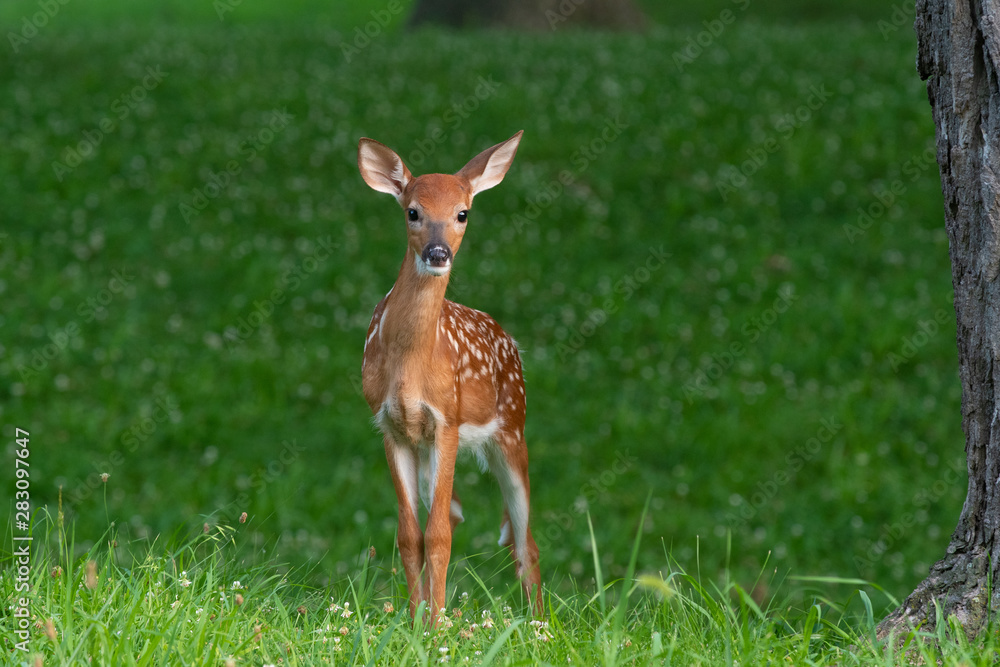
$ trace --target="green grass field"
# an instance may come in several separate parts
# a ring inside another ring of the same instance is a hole
[[[36,3],[5,4],[0,52],[0,418],[8,480],[14,491],[17,428],[30,432],[30,501],[36,520],[33,573],[40,621],[55,614],[65,629],[55,645],[35,629],[31,651],[73,664],[124,658],[137,664],[165,664],[155,644],[148,663],[139,660],[152,627],[113,648],[115,628],[151,610],[125,604],[128,589],[155,594],[186,558],[200,596],[243,575],[255,580],[255,618],[235,625],[224,651],[210,633],[230,633],[186,608],[175,628],[205,628],[183,663],[268,664],[327,620],[316,621],[332,594],[360,609],[352,645],[370,650],[360,618],[383,619],[383,604],[402,609],[405,590],[392,574],[396,507],[378,436],[358,387],[365,330],[375,304],[390,289],[403,255],[403,214],[359,179],[354,153],[362,135],[395,147],[415,172],[454,171],[481,149],[526,130],[513,170],[497,189],[479,196],[453,273],[450,298],[491,313],[521,344],[527,387],[534,526],[559,650],[536,653],[501,643],[496,658],[510,661],[644,663],[655,656],[653,632],[675,662],[760,664],[799,641],[805,654],[822,664],[864,637],[869,599],[875,619],[913,587],[942,554],[966,493],[947,239],[934,157],[933,121],[914,67],[915,38],[895,5],[858,5],[842,21],[823,8],[785,15],[732,3],[733,21],[715,26],[721,8],[669,18],[643,35],[456,33],[401,28],[402,12],[364,41],[354,32],[382,7],[368,4],[311,16],[308,2],[276,21],[270,5],[239,4],[222,17],[161,8],[132,15],[111,3],[67,3],[29,38],[19,32]],[[466,509],[453,549],[455,605],[513,606],[510,618],[522,617],[505,555],[496,546],[501,511],[498,486],[465,461],[456,479]],[[655,577],[692,572],[676,601],[660,600],[655,585],[612,627],[633,553],[637,573]],[[444,656],[391,614],[384,619],[371,621],[410,638],[388,653],[424,663]],[[120,588],[73,597],[83,560],[101,562],[104,580]],[[305,643],[289,664],[346,658]],[[245,633],[258,624],[282,629],[266,652]],[[815,604],[826,635],[800,643]],[[61,488],[66,533],[61,557],[55,517]],[[608,636],[637,650],[625,658],[605,652]],[[719,635],[700,658],[699,636]],[[6,533],[17,536],[13,498]],[[5,573],[0,585],[12,597],[15,581]],[[67,579],[47,576],[59,561]]]

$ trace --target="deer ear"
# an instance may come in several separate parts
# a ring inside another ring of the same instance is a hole
[[[374,190],[390,194],[400,201],[404,190],[408,182],[412,179],[412,175],[399,156],[387,146],[368,138],[361,138],[358,147],[358,164],[360,173],[367,184]]]
[[[478,193],[498,185],[503,179],[513,160],[523,133],[523,129],[506,141],[485,150],[468,162],[456,175],[466,179],[471,184],[473,196]]]

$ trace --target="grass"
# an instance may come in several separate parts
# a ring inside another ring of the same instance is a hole
[[[36,531],[52,531],[45,543],[58,544],[58,551],[37,554],[30,576],[33,599],[30,622],[32,632],[22,664],[211,665],[279,665],[580,664],[584,665],[689,664],[771,665],[778,661],[799,665],[993,664],[998,648],[995,634],[970,643],[958,627],[941,622],[935,634],[912,633],[902,645],[873,643],[875,617],[868,593],[883,594],[865,582],[842,580],[838,584],[863,584],[852,596],[864,603],[861,615],[848,611],[849,605],[824,598],[802,581],[790,601],[775,595],[766,605],[731,579],[717,587],[674,563],[660,572],[602,581],[596,591],[575,585],[563,594],[548,593],[544,620],[523,616],[526,606],[515,593],[492,590],[471,570],[458,573],[454,603],[434,628],[421,617],[413,623],[405,609],[405,584],[393,556],[365,555],[347,576],[325,587],[305,586],[303,574],[272,563],[248,563],[238,542],[246,539],[247,526],[222,526],[177,545],[147,544],[144,556],[121,552],[114,527],[82,557],[72,559],[73,540],[55,518],[37,522]],[[7,646],[20,643],[11,626],[0,632]],[[3,576],[0,590],[14,600],[12,576]]]
[[[910,591],[944,549],[966,493],[949,264],[927,97],[913,70],[914,39],[908,30],[885,31],[879,20],[771,25],[747,13],[695,50],[700,23],[660,26],[643,35],[386,32],[349,57],[342,50],[351,22],[88,21],[82,5],[69,4],[18,52],[0,48],[0,169],[4,222],[0,244],[0,420],[8,444],[19,427],[30,432],[31,500],[36,512],[55,514],[61,488],[72,549],[61,557],[58,530],[38,542],[33,574],[39,592],[64,584],[41,575],[60,562],[66,583],[93,559],[119,598],[61,616],[83,629],[95,617],[113,633],[139,602],[121,596],[165,583],[178,558],[216,582],[251,581],[276,602],[226,643],[235,652],[257,624],[291,633],[326,607],[308,602],[319,591],[343,604],[369,546],[390,554],[395,535],[395,499],[358,382],[363,337],[374,305],[390,287],[402,257],[400,215],[392,203],[363,187],[354,163],[357,137],[370,136],[395,147],[416,172],[455,169],[480,150],[524,128],[518,159],[502,186],[478,198],[450,289],[452,298],[491,313],[521,343],[527,376],[533,519],[552,611],[549,632],[586,658],[606,659],[600,625],[616,605],[635,556],[637,571],[683,582],[669,602],[637,589],[624,621],[640,663],[650,656],[655,625],[663,647],[708,663],[751,650],[787,650],[815,609],[817,663],[860,643],[869,616],[855,581],[878,582],[866,590],[874,619]],[[455,536],[456,582],[485,608],[512,606],[505,560],[495,547],[501,510],[496,485],[464,463],[457,477],[467,519]],[[374,588],[351,604],[374,618],[386,600],[402,606],[388,556],[370,565]],[[536,655],[531,626],[520,624],[510,662]],[[393,646],[417,656],[429,647],[401,624]],[[95,630],[69,631],[57,623],[72,655]],[[38,619],[56,616],[47,592]],[[842,661],[895,659],[861,652]],[[146,644],[130,644],[120,655],[139,656]],[[13,482],[15,447],[4,453]],[[303,605],[313,616],[278,613]],[[145,558],[164,566],[154,578]]]

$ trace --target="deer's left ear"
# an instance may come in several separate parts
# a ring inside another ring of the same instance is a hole
[[[468,162],[456,175],[467,180],[472,187],[472,196],[497,185],[503,180],[513,160],[523,133],[523,129],[506,141],[485,150]]]

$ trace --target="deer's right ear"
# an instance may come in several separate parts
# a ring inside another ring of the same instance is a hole
[[[365,181],[372,189],[393,195],[402,204],[401,197],[408,182],[412,179],[412,175],[399,156],[387,146],[368,138],[361,138],[358,147],[358,164],[361,175]]]

